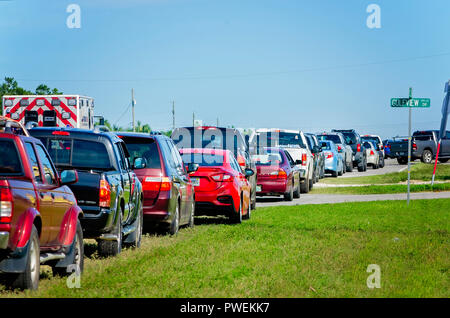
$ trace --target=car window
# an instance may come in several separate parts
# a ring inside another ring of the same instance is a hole
[[[291,156],[290,155],[287,151],[284,151],[285,154],[291,166],[295,165],[295,163]]]
[[[146,168],[155,169],[161,169],[161,165],[159,151],[157,143],[154,139],[148,138],[140,138],[126,137],[122,137],[126,144],[130,155],[130,162],[133,163],[135,158],[144,158],[146,161]]]
[[[171,149],[172,155],[174,159],[176,166],[177,172],[180,174],[185,174],[187,173],[183,164],[183,161],[177,148],[171,139],[166,139],[170,149]]]
[[[21,161],[20,161],[16,147],[14,141],[10,140],[6,140],[2,139],[4,140],[0,140],[0,174],[3,175],[18,174],[22,173]]]
[[[239,164],[235,158],[231,153],[229,156],[230,164],[233,169],[234,170],[239,173],[242,173],[242,170]]]
[[[121,153],[122,158],[123,166],[125,170],[130,170],[131,168],[129,162],[129,158],[128,160],[129,155],[128,151],[124,142],[119,142],[118,145],[118,147]]]
[[[31,143],[27,142],[26,145],[26,150],[29,157],[33,176],[35,181],[41,183],[42,181],[42,179],[38,161],[36,155],[35,151]]]
[[[57,185],[57,175],[55,170],[54,169],[49,157],[44,149],[41,145],[36,145],[36,149],[39,157],[41,161],[43,168],[44,178],[47,184],[52,185]]]
[[[182,155],[182,159],[184,163],[184,164],[195,163],[199,164],[199,166],[206,166],[204,167],[213,166],[223,166],[224,162],[224,156],[220,154],[195,153],[189,152],[183,152]]]
[[[265,154],[262,154],[254,155],[253,158],[255,161],[256,165],[265,166],[275,165],[279,165],[285,162],[283,157],[279,151],[272,151],[268,150]]]

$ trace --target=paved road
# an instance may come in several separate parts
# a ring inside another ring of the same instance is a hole
[[[366,172],[358,172],[357,168],[354,168],[353,172],[349,173],[349,172],[346,173],[342,176],[338,178],[365,176],[377,175],[389,173],[402,171],[403,169],[407,169],[407,165],[399,165],[396,159],[386,159],[385,162],[385,166],[384,168],[374,169],[372,167],[368,167]],[[413,165],[417,162],[412,162]]]
[[[281,206],[292,205],[318,204],[331,203],[356,202],[372,201],[395,200],[406,200],[406,193],[402,194],[384,194],[362,195],[350,195],[328,194],[301,194],[301,199],[294,199],[292,202],[284,201],[280,198],[275,198],[265,197],[257,199],[257,206],[260,207]],[[420,199],[429,199],[450,198],[450,192],[420,192],[418,193],[411,193],[411,200]]]

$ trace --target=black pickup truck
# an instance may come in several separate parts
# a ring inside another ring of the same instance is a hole
[[[79,180],[70,186],[84,214],[81,221],[84,237],[96,239],[98,243],[98,251],[101,256],[112,256],[120,253],[123,244],[139,247],[142,235],[143,211],[142,199],[143,200],[142,186],[132,169],[129,160],[130,155],[124,142],[112,133],[80,129],[48,127],[50,128],[34,128],[29,131],[31,135],[41,140],[46,147],[58,170],[77,169]],[[145,165],[143,158],[134,158],[134,165]]]
[[[431,163],[436,156],[439,131],[437,130],[429,130],[425,131],[415,131],[412,136],[411,153],[411,160],[413,161],[419,159],[424,163]],[[397,158],[398,164],[406,164],[408,156],[408,139],[404,137],[399,138],[397,137],[392,141],[390,143],[390,158]],[[439,156],[439,161],[443,163],[447,162],[450,158],[450,132],[446,130],[446,133],[442,140]]]

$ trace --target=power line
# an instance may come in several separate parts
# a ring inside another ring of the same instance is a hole
[[[354,64],[309,68],[293,70],[267,72],[240,74],[218,75],[204,75],[190,76],[168,77],[140,78],[142,79],[38,79],[24,79],[18,78],[17,81],[25,81],[48,82],[52,81],[65,82],[131,82],[154,81],[164,81],[187,80],[218,79],[248,78],[249,77],[260,77],[276,75],[284,75],[289,74],[322,71],[329,71],[334,70],[354,68],[368,66],[388,64],[425,59],[428,59],[438,57],[449,56],[450,52],[445,52],[431,55],[412,57],[387,60]]]
[[[113,125],[117,125],[118,122],[123,118],[130,108],[132,104],[130,103],[126,109],[120,116]]]

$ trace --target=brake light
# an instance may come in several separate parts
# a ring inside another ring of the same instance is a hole
[[[217,182],[221,182],[224,181],[222,182],[230,181],[232,180],[231,175],[225,174],[219,174],[211,176],[212,179]]]
[[[66,131],[54,131],[53,130],[52,135],[67,136],[70,136],[70,133]]]
[[[238,155],[237,160],[240,166],[244,168],[245,168],[246,164],[245,159],[242,155]]]
[[[109,183],[105,180],[101,179],[103,180],[100,180],[99,197],[99,206],[102,207],[110,207],[111,195],[111,189]]]
[[[361,144],[358,143],[357,146],[357,152],[360,152],[361,150]]]
[[[306,153],[303,153],[302,156],[302,165],[305,166],[307,165],[307,157]]]
[[[0,187],[0,223],[11,223],[13,208],[13,200],[11,191],[7,182],[6,180],[6,186],[4,187]]]
[[[280,168],[276,171],[274,171],[270,173],[270,176],[273,178],[283,179],[287,179],[287,175],[285,171],[282,169]]]
[[[413,150],[417,150],[417,144],[414,142],[413,141],[412,148]]]
[[[171,182],[170,178],[166,177],[151,177],[149,176],[144,178],[143,186],[143,190],[146,191],[166,191],[171,190]]]
[[[343,149],[341,148],[343,147],[339,146],[337,147],[338,151],[341,151]]]
[[[334,156],[333,153],[329,152],[327,153],[326,154],[326,159],[334,158],[332,157]]]
[[[172,185],[171,181],[169,177],[162,177],[160,190],[163,191],[167,191],[171,190]]]
[[[372,149],[370,152],[370,155],[374,155],[374,151]]]

